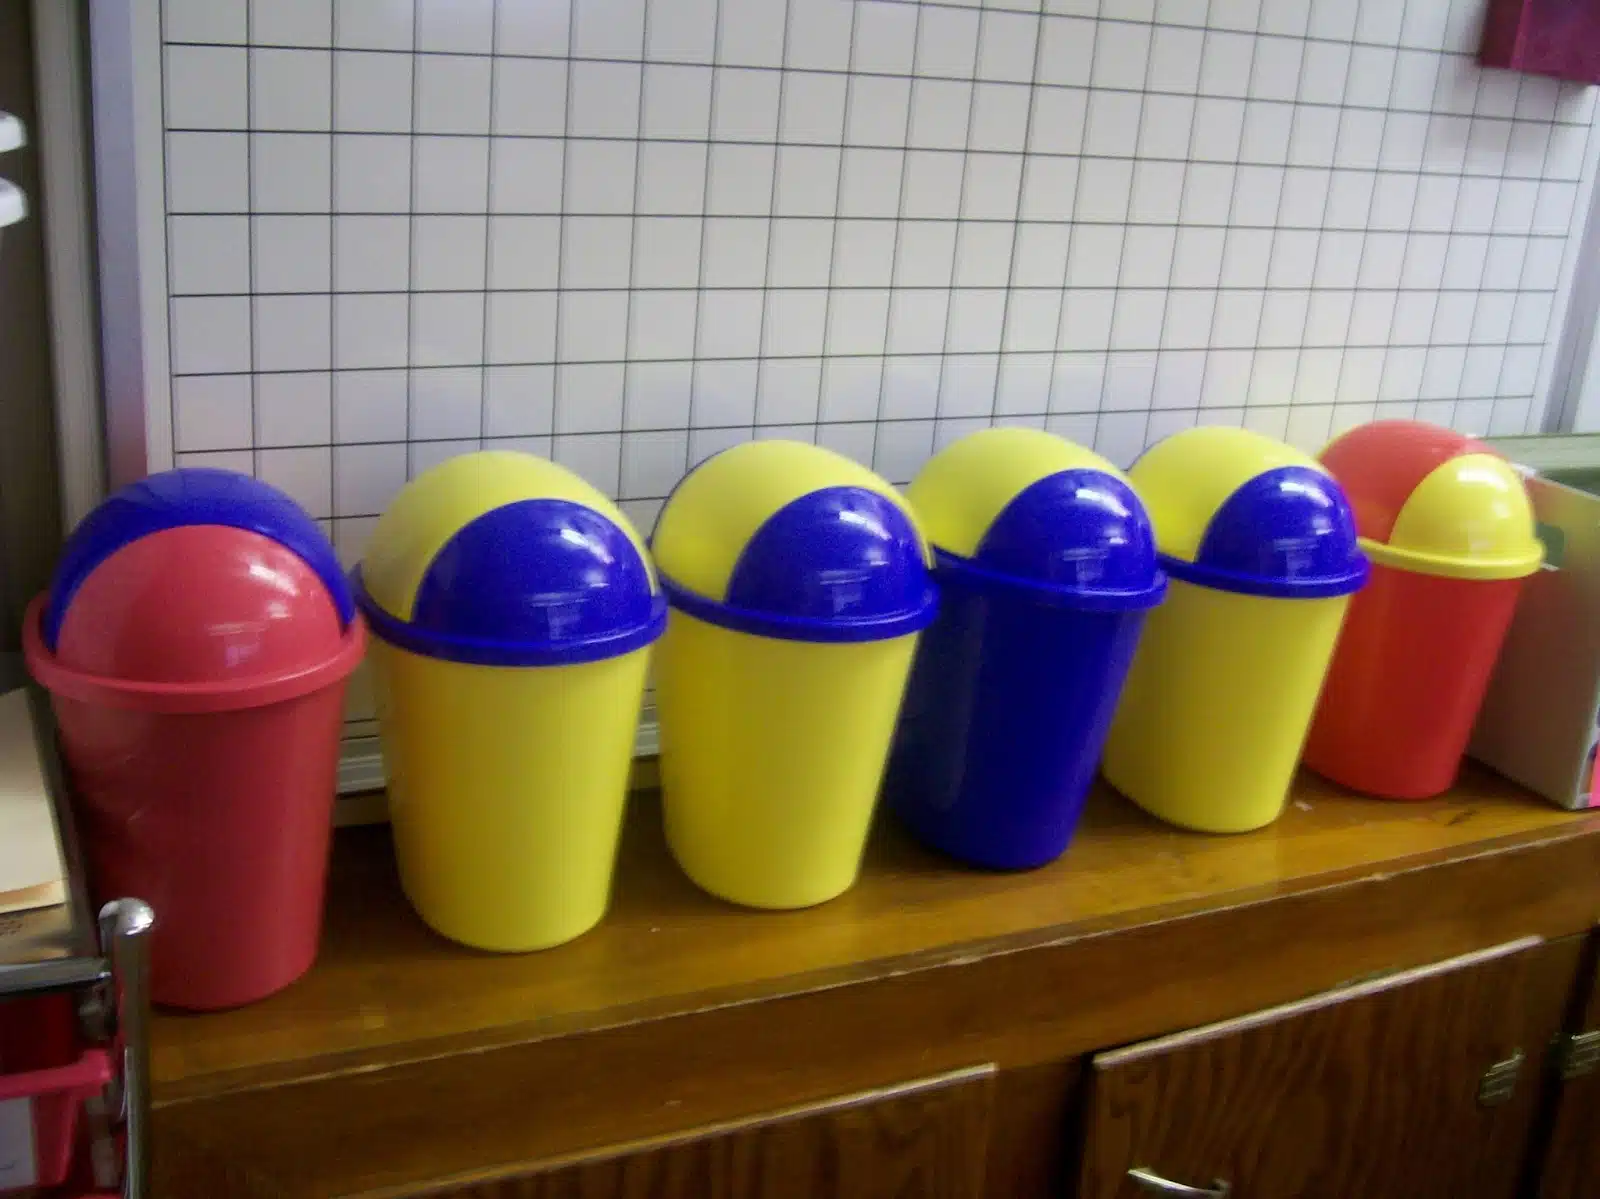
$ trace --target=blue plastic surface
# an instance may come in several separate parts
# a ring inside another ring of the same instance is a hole
[[[1212,588],[1253,595],[1289,598],[1320,598],[1348,594],[1362,587],[1371,569],[1359,546],[1355,519],[1346,497],[1332,477],[1307,467],[1285,466],[1261,473],[1238,488],[1214,513],[1193,563],[1165,556],[1161,560],[1171,576]]]
[[[1166,585],[1158,566],[1154,531],[1140,501],[1125,482],[1100,470],[1074,469],[1047,476],[1020,492],[1000,513],[987,530],[968,566],[992,576],[996,586],[1039,584],[1036,593],[1043,602],[1055,597],[1078,605],[1111,608],[1144,608],[1160,599]],[[941,560],[952,565],[962,560],[941,551]]]
[[[966,863],[993,869],[1029,869],[1052,861],[1066,849],[1075,830],[1148,609],[1070,611],[1011,591],[998,591],[965,572],[939,571],[941,612],[920,642],[887,776],[886,798],[901,820],[923,842]]]
[[[940,613],[919,644],[887,777],[889,802],[914,835],[931,846],[971,864],[995,869],[1024,869],[1046,864],[1067,848],[1096,768],[1145,615],[1166,593],[1151,522],[1137,496],[1123,480],[1097,469],[1072,469],[1048,476],[1023,489],[993,520],[970,560],[936,547]]]
[[[212,525],[252,531],[285,546],[306,562],[325,586],[343,625],[348,625],[356,612],[353,595],[332,547],[312,518],[284,493],[247,475],[211,468],[182,468],[155,474],[118,490],[85,518],[69,538],[54,577],[43,620],[44,644],[53,652],[71,600],[88,575],[117,550],[131,542],[155,532],[183,526]]]
[[[665,628],[666,600],[653,591],[648,568],[632,541],[608,518],[583,505],[562,499],[528,499],[496,508],[462,526],[437,553],[418,587],[409,623],[382,610],[354,577],[362,609],[377,633],[399,647],[427,656],[480,665],[515,666],[575,664],[615,656],[651,644]]]
[[[766,637],[834,643],[884,639],[919,631],[932,620],[938,601],[915,529],[903,511],[884,496],[863,488],[840,486],[814,491],[784,506],[763,524],[744,547],[729,579],[726,602],[699,595],[663,576],[662,583],[674,606],[709,623]]]

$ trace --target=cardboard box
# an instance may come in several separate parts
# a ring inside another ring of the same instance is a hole
[[[1483,704],[1468,753],[1499,772],[1569,810],[1600,806],[1594,783],[1597,747],[1600,743],[1600,471],[1570,464],[1526,480],[1547,553],[1546,567],[1527,580]],[[1519,448],[1513,439],[1497,446],[1509,456],[1538,458],[1533,446]]]

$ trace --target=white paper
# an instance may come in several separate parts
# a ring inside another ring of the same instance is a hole
[[[34,1147],[32,1101],[25,1098],[0,1102],[0,1192],[35,1185],[37,1175]]]
[[[64,900],[64,867],[51,801],[38,753],[26,692],[20,689],[0,696],[0,912],[51,905]]]

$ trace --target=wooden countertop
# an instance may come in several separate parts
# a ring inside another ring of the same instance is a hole
[[[858,887],[832,903],[794,914],[745,911],[702,894],[678,872],[664,845],[656,795],[638,792],[630,805],[611,913],[597,929],[565,947],[526,955],[491,955],[458,947],[427,930],[399,892],[386,827],[345,829],[336,835],[322,958],[308,976],[279,996],[240,1010],[201,1016],[161,1012],[153,1023],[153,1067],[157,1105],[609,1028],[752,1000],[895,976],[990,955],[1074,942],[1101,934],[1515,849],[1596,836],[1600,815],[1563,813],[1489,773],[1470,767],[1451,796],[1435,802],[1389,803],[1355,797],[1307,773],[1297,782],[1289,809],[1276,825],[1246,836],[1207,836],[1168,829],[1101,787],[1091,798],[1080,833],[1063,859],[1035,872],[999,875],[965,869],[915,846],[886,818],[880,820]]]

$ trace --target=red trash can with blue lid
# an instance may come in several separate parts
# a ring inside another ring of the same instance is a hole
[[[133,895],[150,902],[157,916],[151,947],[151,994],[158,1003],[194,1009],[224,1008],[251,1002],[285,987],[311,967],[319,937],[346,681],[364,654],[365,632],[334,551],[314,521],[284,494],[247,476],[221,470],[181,469],[150,476],[115,493],[84,520],[70,538],[48,595],[36,597],[25,615],[24,648],[30,671],[52,694],[93,888],[100,898]]]
[[[1166,590],[1151,522],[1126,476],[1104,458],[1044,431],[997,427],[973,433],[936,454],[907,488],[907,497],[932,543],[942,604],[917,651],[888,776],[887,796],[898,816],[920,840],[967,863],[989,868],[1022,869],[1043,865],[1063,853],[1076,827],[1148,609],[1160,602]]]
[[[1353,506],[1362,547],[1373,563],[1371,582],[1352,602],[1306,744],[1306,765],[1344,786],[1381,798],[1418,799],[1436,796],[1452,786],[1525,580],[1544,560],[1530,499],[1516,470],[1489,447],[1461,433],[1416,421],[1390,420],[1359,426],[1325,447],[1319,460],[1343,487]]]

